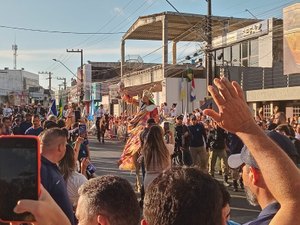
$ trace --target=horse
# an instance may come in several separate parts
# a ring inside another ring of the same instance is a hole
[[[102,142],[104,145],[104,136],[107,129],[108,131],[108,127],[109,121],[108,123],[109,118],[108,115],[104,115],[106,116],[102,116],[99,122],[99,142]]]

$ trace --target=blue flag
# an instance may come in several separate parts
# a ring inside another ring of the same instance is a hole
[[[93,121],[94,117],[94,109],[95,107],[94,103],[93,94],[91,95],[91,99],[90,112],[88,118],[89,121]]]
[[[51,105],[49,109],[49,111],[47,115],[47,116],[52,115],[58,116],[57,115],[56,100],[54,99],[52,99],[52,101]]]

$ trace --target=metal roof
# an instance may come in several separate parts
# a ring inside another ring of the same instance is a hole
[[[168,40],[181,41],[206,41],[205,33],[206,27],[206,22],[207,16],[205,15],[184,13],[170,12],[162,12],[162,13],[139,17],[124,35],[123,40],[129,39],[142,40],[162,40],[162,22],[164,17],[168,18],[167,19],[168,33]],[[212,16],[212,36],[215,37],[222,35],[224,32],[225,23],[228,23],[227,33],[238,29],[255,23],[261,21],[257,19],[251,19],[239,18],[216,16]]]

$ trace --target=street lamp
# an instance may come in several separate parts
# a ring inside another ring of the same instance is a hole
[[[59,63],[67,69],[75,78],[80,80],[80,78],[78,78],[78,76],[72,71],[62,62],[61,61],[56,59],[51,59],[54,61]]]
[[[54,61],[59,63],[67,69],[77,80],[81,80],[76,74],[67,67],[64,63],[59,60],[55,59],[51,59]],[[83,90],[83,83],[81,83],[81,85],[80,92],[81,92],[80,96],[82,96]],[[77,87],[78,89],[78,86]]]
[[[66,49],[66,52],[71,53],[80,53],[81,55],[81,76],[80,81],[82,85],[81,88],[81,93],[80,98],[82,103],[84,97],[83,82],[83,49],[78,50],[80,49],[74,50],[73,48],[72,50]]]

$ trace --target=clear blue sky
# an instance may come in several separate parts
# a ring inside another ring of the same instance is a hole
[[[167,11],[174,11],[170,5],[164,0],[63,0],[47,0],[43,1],[37,0],[28,0],[24,1],[16,0],[3,1],[1,5],[0,26],[6,26],[36,29],[81,32],[125,32],[139,16],[152,14]],[[0,27],[0,68],[8,67],[13,69],[13,53],[11,49],[16,38],[18,49],[17,67],[35,73],[42,71],[49,71],[54,73],[54,77],[67,77],[68,84],[72,75],[58,63],[52,62],[53,58],[61,60],[74,72],[80,64],[80,54],[65,53],[67,48],[84,49],[84,63],[88,60],[95,61],[118,61],[120,57],[120,41],[123,34],[103,35],[91,35],[57,34],[14,30]],[[254,0],[250,1],[242,0],[212,0],[213,15],[252,18],[245,9],[249,10],[257,17],[263,19],[273,17],[282,17],[282,6],[299,2],[299,0]],[[207,10],[206,0],[169,0],[180,12],[206,14]],[[137,55],[145,55],[159,47],[161,42],[128,41],[126,54]],[[186,54],[197,49],[197,43],[185,44],[178,51],[178,55]],[[155,62],[160,56],[160,51],[144,58],[144,62]],[[47,87],[46,75],[40,75],[40,82],[42,86]],[[56,90],[61,82],[54,79],[52,85]]]

